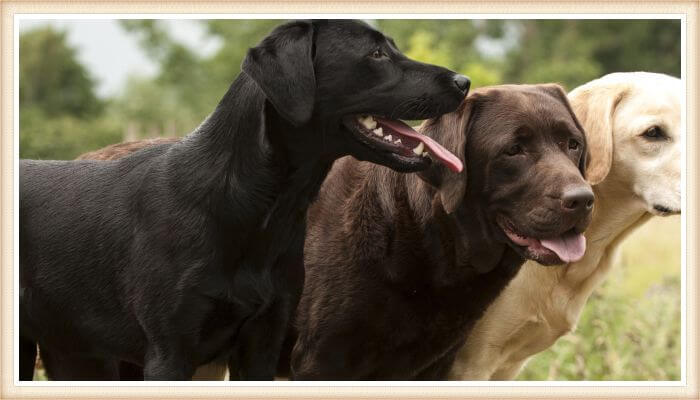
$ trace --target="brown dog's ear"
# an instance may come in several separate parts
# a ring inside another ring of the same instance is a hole
[[[466,144],[471,117],[474,113],[475,104],[479,94],[473,93],[467,97],[457,110],[451,113],[444,114],[438,118],[425,121],[418,129],[421,133],[431,137],[437,141],[456,156],[463,161],[464,169],[459,173],[453,172],[440,163],[435,163],[427,170],[417,174],[425,181],[437,188],[441,203],[446,213],[453,213],[463,201],[466,192],[467,178],[467,163],[465,158]]]
[[[281,116],[296,126],[302,125],[310,120],[314,107],[316,83],[313,62],[313,26],[311,22],[305,21],[294,21],[277,27],[256,47],[249,50],[242,64],[242,70],[258,84],[267,98]]]
[[[582,126],[587,138],[588,157],[585,176],[589,183],[594,185],[603,181],[610,171],[613,157],[613,125],[615,110],[625,94],[625,88],[618,84],[607,85],[599,80],[596,80],[574,89],[568,96],[570,102],[574,112]]]

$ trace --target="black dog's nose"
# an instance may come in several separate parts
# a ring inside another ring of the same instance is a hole
[[[455,85],[465,94],[468,93],[470,86],[470,79],[463,75],[458,75],[455,75],[454,80]]]
[[[561,197],[561,204],[565,211],[577,212],[584,211],[590,211],[594,203],[594,194],[590,188],[584,186],[581,186],[566,190]]]

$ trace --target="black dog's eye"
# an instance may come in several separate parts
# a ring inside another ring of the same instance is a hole
[[[657,126],[653,126],[645,131],[642,136],[647,139],[652,140],[662,140],[666,138],[666,136],[662,129]]]
[[[506,154],[510,155],[511,156],[517,155],[523,153],[523,149],[522,148],[519,144],[515,144],[506,150]]]
[[[572,150],[578,150],[580,146],[580,144],[578,141],[574,139],[570,139],[568,144],[568,148]]]
[[[378,59],[384,57],[385,55],[381,50],[377,49],[378,50],[373,51],[370,56],[373,58]]]

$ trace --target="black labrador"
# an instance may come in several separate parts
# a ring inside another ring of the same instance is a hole
[[[469,96],[457,111],[426,121],[420,131],[435,138],[464,160],[465,171],[455,174],[437,163],[419,174],[398,174],[386,168],[346,157],[336,162],[321,188],[318,200],[309,208],[305,249],[306,281],[294,323],[298,336],[291,355],[292,378],[300,380],[444,380],[457,352],[471,327],[528,258],[549,265],[573,261],[583,256],[586,241],[581,233],[590,221],[594,194],[583,177],[586,160],[585,134],[571,109],[563,90],[555,85],[507,85],[479,90]]]
[[[229,358],[232,377],[243,379],[272,379],[283,338],[303,287],[304,274],[302,258],[306,211],[335,159],[347,154],[405,172],[422,170],[440,161],[459,171],[461,162],[435,142],[414,132],[406,132],[403,124],[392,119],[424,119],[457,109],[469,88],[469,79],[446,69],[409,60],[397,48],[393,41],[368,25],[359,21],[320,20],[288,22],[276,28],[246,55],[239,75],[212,114],[193,132],[177,143],[152,146],[115,161],[20,161],[20,295],[20,380],[32,380],[37,344],[48,358],[76,368],[52,368],[52,379],[117,379],[119,360],[142,366],[145,380],[189,380],[197,366],[215,359]]]

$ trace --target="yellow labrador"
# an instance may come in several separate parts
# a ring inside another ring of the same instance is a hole
[[[515,377],[529,357],[550,347],[559,337],[573,330],[588,298],[609,272],[620,244],[630,233],[654,215],[663,216],[680,213],[681,136],[680,105],[683,90],[679,79],[656,73],[633,72],[610,74],[579,87],[569,93],[569,99],[586,132],[591,155],[586,175],[593,187],[596,198],[593,220],[586,233],[588,248],[583,260],[561,268],[547,268],[531,261],[527,262],[508,286],[477,323],[458,355],[451,374],[452,379],[477,380],[507,380]]]

